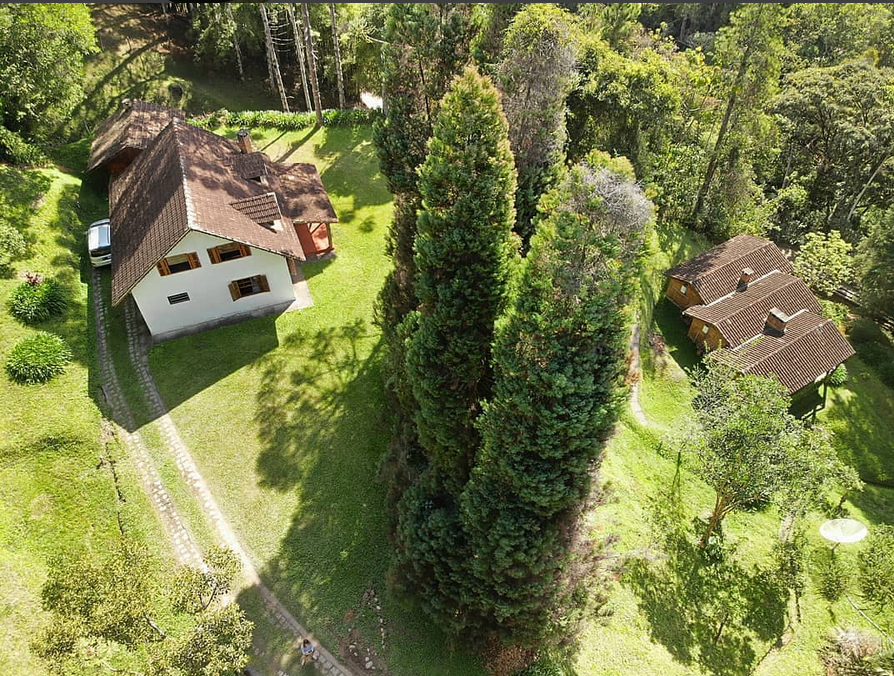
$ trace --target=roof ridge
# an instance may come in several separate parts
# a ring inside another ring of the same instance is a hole
[[[183,150],[183,145],[179,135],[181,130],[180,125],[184,123],[175,115],[169,124],[172,128],[173,135],[176,147],[177,157],[181,175],[181,183],[183,188],[187,223],[190,230],[196,230],[196,225],[195,209],[192,194],[187,177],[186,165]]]
[[[752,285],[764,280],[774,273],[785,274],[777,269],[774,269],[749,282],[747,287],[741,292],[746,292]],[[741,291],[737,288],[725,295],[720,297],[709,303],[701,305],[707,308],[732,297]]]

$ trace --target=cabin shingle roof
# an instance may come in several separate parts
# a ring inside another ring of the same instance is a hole
[[[821,314],[822,308],[810,290],[800,278],[775,270],[762,277],[755,279],[744,289],[734,291],[707,305],[693,305],[683,312],[684,316],[699,319],[717,328],[728,347],[735,347],[762,331],[769,310],[775,307],[790,315],[806,309],[816,314]]]
[[[684,281],[697,291],[705,304],[711,303],[734,290],[743,268],[751,268],[757,278],[775,270],[787,273],[792,273],[790,264],[782,252],[773,242],[763,238],[742,234],[732,238],[693,258],[667,271],[664,275]]]
[[[98,127],[92,144],[87,170],[91,171],[110,162],[123,151],[129,149],[144,150],[167,125],[174,118],[185,119],[186,113],[181,110],[138,100],[126,101],[123,106]]]
[[[775,375],[787,390],[791,394],[814,382],[817,377],[834,369],[855,353],[854,349],[831,321],[809,311],[803,311],[788,320],[783,336],[775,336],[765,333],[760,333],[736,349],[721,349],[710,353],[710,357],[735,368],[743,373],[764,376]]]
[[[234,168],[234,157],[241,153],[234,142],[174,118],[110,187],[110,212],[114,253],[112,260],[112,301],[117,305],[147,273],[192,229],[304,261],[305,256],[293,222],[335,222],[337,218],[315,167],[310,164],[289,165],[269,161],[259,153],[268,172],[266,184],[242,177]],[[282,217],[282,228],[273,229],[254,219],[269,215],[275,206]]]

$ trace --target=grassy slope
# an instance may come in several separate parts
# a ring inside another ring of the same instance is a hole
[[[0,374],[0,492],[0,662],[9,673],[44,674],[43,667],[29,650],[29,640],[44,620],[38,596],[50,558],[81,545],[99,551],[112,547],[117,538],[114,490],[109,470],[97,466],[99,454],[116,457],[127,504],[123,507],[125,522],[137,537],[160,543],[162,534],[116,440],[101,441],[97,382],[88,287],[79,255],[84,245],[82,224],[96,213],[97,203],[82,201],[78,210],[79,179],[55,170],[23,171],[0,165],[0,202],[11,223],[22,229],[31,244],[29,258],[16,264],[15,275],[27,269],[57,276],[72,290],[72,302],[66,316],[37,327],[63,335],[72,348],[74,359],[62,377],[40,386],[18,386]],[[35,330],[16,323],[5,310],[8,295],[20,280],[13,277],[0,279],[0,361],[15,342]]]
[[[420,618],[405,611],[384,593],[389,553],[384,512],[384,488],[375,481],[377,466],[388,440],[379,363],[380,338],[372,320],[373,304],[388,267],[383,244],[391,212],[391,197],[379,175],[369,129],[326,129],[282,135],[253,129],[254,143],[276,159],[311,161],[317,164],[341,221],[332,230],[338,255],[332,260],[304,266],[315,306],[305,311],[252,321],[160,345],[150,352],[151,367],[172,414],[226,514],[254,554],[259,568],[296,614],[330,646],[337,646],[355,626],[363,634],[359,641],[382,653],[372,612],[363,603],[364,592],[373,587],[379,594],[389,631],[385,656],[390,671],[397,674],[466,674],[480,671],[468,657],[445,652],[443,636]]]
[[[167,25],[157,5],[98,4],[91,7],[100,52],[87,59],[85,77],[85,101],[72,115],[67,131],[79,137],[91,130],[118,106],[121,98],[130,97],[183,108],[192,114],[226,107],[232,110],[278,108],[278,103],[264,87],[260,77],[255,77],[244,83],[232,81],[235,74],[228,69],[219,75],[209,73],[194,61],[183,39],[188,26],[182,18],[171,18]],[[182,98],[174,98],[169,87],[176,84],[183,88]]]
[[[844,600],[830,605],[816,594],[815,566],[802,607],[803,619],[790,642],[781,648],[772,648],[785,625],[785,605],[766,590],[771,579],[770,548],[778,530],[779,516],[775,509],[731,515],[724,524],[728,541],[734,544],[743,604],[756,610],[736,628],[727,629],[716,645],[704,630],[704,618],[716,593],[694,571],[701,570],[686,547],[676,548],[678,566],[664,559],[662,531],[654,525],[657,507],[668,502],[676,466],[674,450],[668,451],[667,438],[688,415],[691,392],[685,372],[696,360],[675,309],[666,302],[653,303],[646,299],[641,316],[654,306],[654,330],[664,336],[668,350],[663,356],[649,349],[649,331],[643,328],[643,380],[640,390],[641,404],[654,428],[644,429],[627,416],[606,451],[602,473],[612,499],[593,516],[598,529],[619,535],[618,550],[632,558],[610,602],[611,617],[604,623],[592,623],[585,633],[575,666],[580,674],[691,674],[706,673],[739,674],[754,673],[770,675],[821,673],[816,653],[831,625],[867,626]],[[830,396],[831,406],[822,414],[860,457],[872,456],[879,434],[894,438],[894,417],[879,419],[894,402],[894,394],[855,360],[850,385]],[[656,235],[644,279],[657,278],[657,273],[704,247],[688,233],[667,229]],[[894,491],[869,487],[843,505],[849,514],[869,524],[894,523]],[[681,473],[680,494],[683,521],[706,514],[713,500],[710,489],[684,469]],[[821,559],[827,550],[815,530],[824,517],[816,513],[807,521],[813,555]],[[853,420],[836,412],[843,398],[857,417]],[[644,292],[661,298],[661,285],[643,284]],[[875,430],[867,436],[864,426]],[[853,558],[853,549],[843,554]]]

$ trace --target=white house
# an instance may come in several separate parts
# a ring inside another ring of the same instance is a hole
[[[297,263],[332,249],[329,225],[337,219],[314,165],[273,163],[264,153],[253,152],[248,134],[241,131],[238,144],[174,118],[110,186],[110,204],[112,228],[112,301],[116,306],[131,294],[155,342],[254,317],[310,305]]]

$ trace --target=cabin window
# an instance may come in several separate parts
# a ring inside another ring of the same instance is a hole
[[[164,276],[190,270],[201,267],[196,253],[192,253],[180,254],[166,257],[159,262],[157,267],[160,275]]]
[[[685,284],[681,284],[680,289],[680,294],[682,295],[686,295],[687,291],[687,287]]]
[[[255,295],[260,293],[269,292],[269,286],[265,275],[257,275],[255,276],[232,281],[229,285],[231,296],[234,301],[247,296]]]
[[[702,328],[702,334],[708,334],[709,330],[709,326],[707,325],[703,325]]]
[[[169,304],[173,305],[189,301],[190,299],[189,295],[186,291],[181,293],[175,294],[167,297]]]
[[[207,250],[210,259],[213,265],[219,263],[246,257],[251,255],[251,251],[249,247],[241,243],[235,242],[230,242]]]

